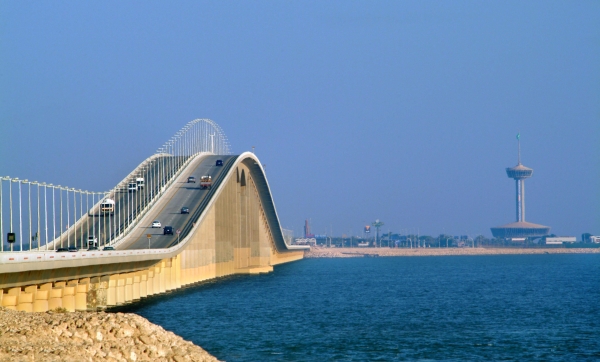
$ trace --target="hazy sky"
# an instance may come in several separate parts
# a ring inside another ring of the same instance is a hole
[[[558,235],[600,234],[600,1],[215,1],[52,1],[1,1],[0,6],[0,174],[97,191],[110,189],[191,119],[209,117],[221,125],[237,154],[256,146],[256,154],[265,165],[282,225],[300,234],[305,219],[311,219],[314,233],[360,234],[364,225],[380,218],[384,223],[383,232],[419,230],[421,234],[449,233],[491,236],[490,227],[515,221],[514,184],[504,171],[517,163],[516,133],[521,132],[523,164],[534,169],[534,176],[526,181],[527,221],[548,225]]]

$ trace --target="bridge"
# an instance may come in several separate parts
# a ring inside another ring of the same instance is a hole
[[[200,282],[233,274],[254,274],[271,272],[274,265],[302,259],[305,247],[292,245],[284,236],[263,167],[253,152],[232,155],[225,134],[216,123],[208,119],[196,119],[187,124],[151,156],[145,160],[110,191],[91,191],[6,176],[0,178],[0,304],[6,308],[31,312],[40,312],[61,308],[71,311],[92,310],[130,303],[152,295],[164,293]],[[210,182],[200,182],[203,176],[210,176]]]

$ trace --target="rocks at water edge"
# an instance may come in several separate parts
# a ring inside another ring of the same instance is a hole
[[[178,362],[189,361],[218,361],[201,348],[135,314],[91,312],[59,313],[55,312],[41,313],[26,313],[0,308],[0,362],[35,361],[79,362],[84,361],[174,361]]]

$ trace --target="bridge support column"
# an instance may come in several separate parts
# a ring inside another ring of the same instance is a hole
[[[16,310],[17,308],[17,299],[18,295],[10,294],[3,294],[2,301],[2,306],[6,308],[7,309]]]
[[[182,283],[181,264],[181,254],[178,254],[175,258],[175,288],[179,289],[180,288],[182,287]]]
[[[129,303],[133,301],[133,283],[134,273],[128,273],[123,276],[124,282],[124,301],[125,303]]]
[[[155,275],[154,268],[150,268],[147,272],[147,282],[146,287],[147,285],[147,291],[146,296],[150,296],[154,294],[155,294],[154,289],[154,283]]]
[[[52,288],[52,283],[45,283],[38,286],[38,292],[36,295],[34,303],[34,312],[45,312],[50,310],[50,302],[49,304]]]
[[[48,291],[52,289],[52,283],[45,283],[40,285],[39,286],[39,290],[46,290]]]
[[[10,288],[7,293],[7,294],[3,296],[3,306],[9,309],[13,310],[17,310],[19,293],[20,295],[21,291],[21,288],[19,287],[17,288]]]
[[[108,277],[109,279],[107,285],[107,301],[106,305],[109,306],[113,306],[117,305],[117,281],[118,275],[112,275]]]
[[[163,270],[162,274],[164,274],[164,289],[165,291],[169,291],[173,289],[172,287],[171,278],[171,267],[172,263],[170,258],[162,261],[163,266]]]
[[[63,287],[56,287],[49,290],[49,297],[48,306],[49,310],[52,310],[63,307],[63,302],[62,304],[63,298]]]
[[[139,298],[143,298],[147,297],[148,293],[147,294],[148,287],[147,289],[148,279],[148,272],[144,271],[140,273],[139,292]]]
[[[75,310],[75,290],[76,286],[71,285],[63,287],[62,306],[64,308],[70,312],[74,312]]]
[[[116,283],[117,281],[116,288],[116,303],[117,305],[121,305],[125,303],[125,279],[123,275],[116,275]]]
[[[133,274],[132,296],[132,300],[136,301],[140,299],[140,289],[141,273],[137,272]]]
[[[75,288],[75,310],[80,311],[84,311],[88,310],[88,307],[87,298],[90,284],[86,283],[84,284],[78,284]]]
[[[105,296],[104,299],[104,304],[102,301],[102,295],[100,287],[100,277],[92,277],[94,278],[89,278],[88,289],[86,293],[86,304],[87,310],[96,310],[99,308],[105,307]]]
[[[47,312],[49,309],[49,290],[38,290],[35,295],[33,305],[33,312]]]
[[[165,292],[164,283],[164,274],[163,270],[162,263],[159,263],[160,266],[156,267],[155,270],[155,278],[156,280],[154,285],[155,289],[155,291],[154,289],[155,294],[160,294]]]
[[[91,282],[95,287],[90,292],[90,303],[92,308],[95,309],[99,308],[103,309],[107,307],[108,292],[108,288],[110,277],[108,276],[103,276],[98,278],[92,278]]]
[[[17,310],[19,311],[32,312],[33,310],[33,293],[23,292],[21,292],[18,297],[18,301]]]
[[[20,293],[18,298],[19,302],[18,303],[17,310],[21,311],[32,312],[33,310],[33,304],[37,290],[37,285],[32,285],[24,288],[24,291]]]

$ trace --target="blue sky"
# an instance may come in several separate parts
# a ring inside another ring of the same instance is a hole
[[[380,218],[384,223],[383,232],[419,230],[421,234],[491,234],[489,228],[514,221],[514,182],[505,175],[505,168],[516,165],[516,133],[521,132],[523,164],[534,169],[534,176],[526,182],[527,220],[549,226],[558,235],[600,234],[600,3],[596,1],[559,2],[549,1],[457,1],[316,1],[290,2],[276,1],[78,2],[0,1],[0,174],[97,191],[110,189],[192,118],[211,118],[222,126],[237,154],[255,148],[266,169],[282,224],[300,234],[305,219],[310,219],[315,233],[358,234],[364,225]]]

